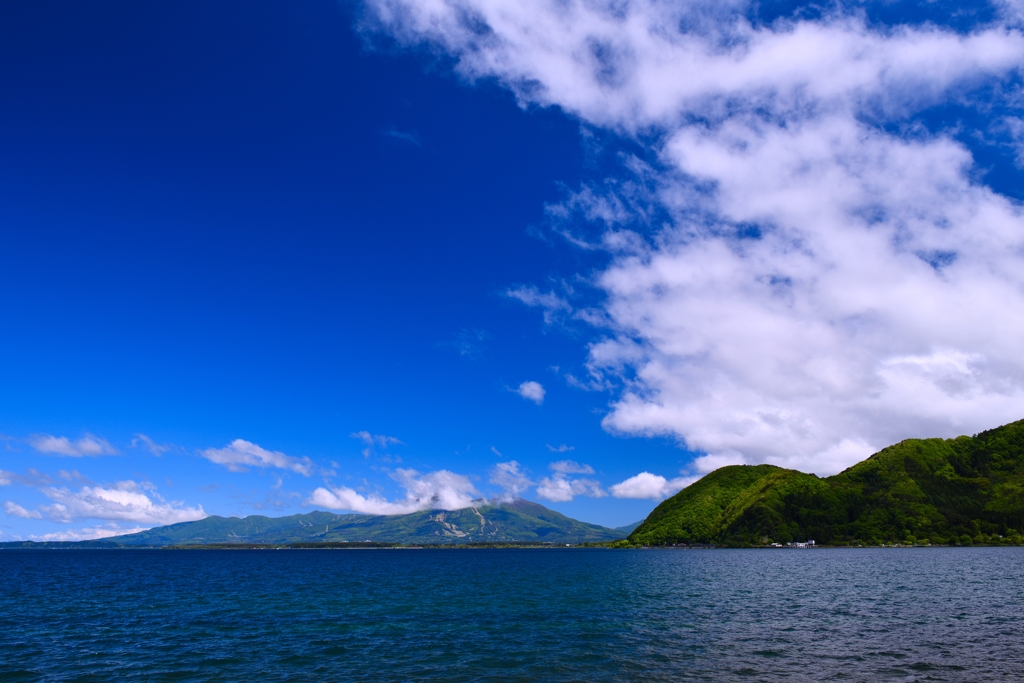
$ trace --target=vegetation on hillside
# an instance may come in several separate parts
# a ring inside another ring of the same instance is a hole
[[[437,545],[448,544],[513,544],[590,543],[624,539],[628,532],[580,522],[538,504],[522,499],[455,511],[433,510],[403,515],[386,516],[357,514],[338,514],[320,511],[277,518],[255,515],[242,518],[213,516],[197,521],[180,523],[107,539],[67,545],[71,547],[106,547],[248,545],[279,545],[314,544],[318,547],[343,543],[352,545],[397,544]],[[16,543],[0,543],[0,548],[25,545]]]
[[[629,537],[630,543],[644,545],[684,544],[762,545],[812,539],[821,544],[929,543],[934,544],[1021,544],[1024,527],[1024,419],[971,437],[963,436],[952,439],[910,439],[885,449],[839,474],[825,478],[768,465],[723,467],[662,502]]]

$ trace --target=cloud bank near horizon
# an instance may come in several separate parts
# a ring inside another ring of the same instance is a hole
[[[65,487],[43,486],[38,490],[53,502],[30,510],[12,501],[5,501],[4,510],[8,516],[25,519],[45,519],[66,524],[84,520],[107,520],[113,522],[125,521],[158,526],[203,519],[207,516],[201,505],[189,508],[178,501],[166,501],[152,484],[126,480],[107,486],[84,486],[76,491]],[[130,533],[133,531],[121,531],[117,533]]]
[[[348,486],[316,487],[306,504],[334,510],[376,515],[399,515],[435,509],[450,511],[510,502],[520,498],[531,488],[535,488],[537,496],[545,501],[559,503],[570,502],[577,496],[604,497],[609,495],[597,480],[580,475],[595,475],[591,466],[570,460],[549,463],[552,474],[535,482],[516,460],[496,463],[490,470],[489,482],[500,488],[500,492],[491,498],[481,495],[468,476],[442,470],[422,474],[415,470],[399,468],[389,474],[404,490],[404,497],[390,500],[378,492],[361,493]],[[670,480],[644,472],[610,488],[613,497],[663,499],[700,477],[693,477]],[[661,483],[653,489],[649,484],[648,477],[654,477]],[[639,478],[646,487],[641,489],[633,482]]]
[[[660,499],[670,495],[697,477],[669,479],[645,472],[605,489],[592,465],[568,459],[549,462],[547,475],[535,480],[519,462],[511,460],[496,463],[490,468],[488,482],[497,488],[482,494],[473,483],[474,476],[441,470],[424,473],[402,467],[387,473],[405,492],[391,500],[379,491],[360,491],[348,486],[319,486],[305,500],[306,505],[373,515],[399,515],[431,509],[454,510],[511,502],[528,496],[550,503],[567,503],[579,496]],[[190,507],[180,501],[166,501],[151,482],[126,480],[108,484],[95,484],[76,470],[61,470],[53,477],[29,467],[23,475],[0,469],[0,486],[21,486],[34,488],[51,502],[29,507],[11,499],[4,502],[3,510],[8,518],[70,524],[92,521],[92,525],[26,537],[35,540],[85,540],[141,531],[151,527],[202,519],[208,515],[201,505]],[[314,461],[268,450],[238,438],[223,449],[209,448],[196,452],[205,459],[236,472],[249,468],[286,470],[309,476],[317,471],[328,476],[334,472],[318,468]],[[402,442],[393,437],[358,432],[351,435],[371,445],[384,447]],[[561,454],[576,450],[571,445],[547,446],[548,452]],[[81,484],[77,490],[55,484],[57,479]],[[150,445],[136,434],[132,447]],[[161,456],[172,448],[164,445],[154,455]],[[118,523],[132,522],[142,526],[122,527]],[[104,449],[118,452],[104,440]],[[494,455],[502,454],[492,447]]]
[[[992,129],[1024,130],[1020,76],[1024,53],[1019,5],[997,4],[996,21],[959,32],[933,24],[885,26],[868,23],[861,8],[837,6],[816,19],[780,19],[768,25],[751,20],[751,4],[655,1],[367,0],[366,31],[387,34],[405,46],[428,46],[453,58],[455,70],[469,80],[494,79],[513,92],[523,106],[558,106],[588,126],[621,135],[644,147],[645,157],[623,156],[619,175],[581,187],[550,212],[553,227],[579,248],[604,250],[612,262],[590,280],[601,297],[596,311],[527,287],[509,295],[543,309],[546,318],[573,317],[598,327],[587,356],[590,387],[619,387],[603,426],[616,434],[674,436],[705,455],[693,464],[699,474],[724,464],[767,462],[823,474],[833,473],[904,437],[971,433],[1017,419],[1024,401],[1024,316],[1024,222],[1020,205],[983,184],[970,151],[951,129],[929,129],[926,113],[955,103]],[[611,488],[633,497],[653,497],[660,482],[639,476]]]

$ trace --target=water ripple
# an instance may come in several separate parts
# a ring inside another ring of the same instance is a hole
[[[1024,663],[1024,548],[950,548],[747,551],[462,550],[122,551],[0,551],[0,680],[7,681],[317,681],[765,681],[966,681],[1019,679]]]

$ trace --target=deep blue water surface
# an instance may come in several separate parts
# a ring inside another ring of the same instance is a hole
[[[0,680],[5,681],[517,681],[850,680],[951,681],[1024,680],[1024,548],[926,548],[918,549],[716,550],[530,550],[0,551]]]

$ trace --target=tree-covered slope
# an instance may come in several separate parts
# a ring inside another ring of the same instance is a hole
[[[394,516],[351,514],[343,515],[320,511],[277,518],[253,515],[244,518],[211,516],[201,520],[155,528],[144,532],[111,538],[107,541],[124,546],[158,546],[226,543],[259,543],[274,544],[318,542],[451,543],[482,542],[540,542],[575,543],[623,539],[626,533],[572,519],[538,504],[523,500],[454,511],[435,510]]]
[[[660,504],[629,537],[635,544],[708,543],[750,545],[811,539],[821,543],[928,541],[935,543],[975,543],[1020,542],[1020,532],[1024,530],[1024,420],[973,436],[950,439],[911,439],[889,447],[835,476],[824,478],[767,465],[723,467]]]

